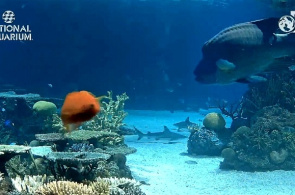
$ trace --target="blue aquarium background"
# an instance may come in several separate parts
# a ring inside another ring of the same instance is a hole
[[[247,85],[234,84],[222,86],[214,85],[201,85],[194,81],[193,71],[202,56],[201,50],[203,43],[224,28],[237,23],[275,16],[279,17],[283,14],[289,14],[289,10],[275,8],[267,1],[251,0],[219,1],[215,0],[201,1],[182,0],[177,1],[167,0],[160,1],[152,0],[143,1],[135,0],[97,0],[79,1],[75,0],[55,1],[16,1],[2,0],[0,4],[1,12],[8,10],[13,10],[16,18],[14,24],[29,24],[31,29],[33,41],[1,41],[0,64],[0,90],[5,91],[9,89],[37,93],[44,96],[64,98],[68,92],[79,90],[87,90],[97,95],[105,94],[107,90],[112,90],[115,94],[126,92],[132,100],[127,103],[127,108],[136,109],[195,110],[201,107],[205,107],[209,98],[225,99],[229,101],[237,101],[247,89]]]
[[[283,31],[295,29],[295,16],[289,12],[295,10],[295,0],[0,0],[0,57],[0,194],[11,195],[52,195],[64,193],[82,195],[116,195],[120,194],[139,195],[183,195],[274,194],[279,195],[294,194],[295,160],[295,82],[294,77],[295,34]],[[32,40],[3,40],[3,34],[16,35],[12,33],[2,32],[14,26],[28,26]],[[234,81],[249,83],[207,84],[211,82],[222,83]],[[228,26],[230,30],[217,34]],[[243,23],[263,19],[252,23]]]

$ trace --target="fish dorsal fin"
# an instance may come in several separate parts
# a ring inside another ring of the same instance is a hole
[[[263,39],[264,43],[268,43],[270,38],[274,35],[272,34],[275,33],[278,29],[279,28],[278,25],[279,18],[275,18],[274,17],[270,18],[264,19],[253,21],[251,23],[256,25],[261,31],[263,34]]]
[[[189,117],[187,117],[185,121],[187,123],[191,122],[190,121]]]
[[[170,132],[170,131],[167,126],[164,126],[164,132]]]
[[[148,130],[147,134],[151,134],[150,130],[149,132]]]
[[[237,80],[236,82],[248,84],[251,83],[256,83],[265,82],[268,80],[264,77],[259,75],[252,75],[246,78],[242,78]]]

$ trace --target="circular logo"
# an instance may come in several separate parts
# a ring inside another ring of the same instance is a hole
[[[15,16],[14,12],[13,12],[9,10],[5,11],[2,15],[2,19],[4,20],[4,22],[9,24],[14,22],[15,18]]]
[[[282,16],[279,20],[278,25],[280,29],[281,30],[286,33],[292,32],[295,28],[295,20],[292,16],[286,15],[284,16]]]

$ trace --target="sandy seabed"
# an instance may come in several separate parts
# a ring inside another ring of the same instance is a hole
[[[142,185],[142,190],[148,195],[219,195],[288,195],[295,194],[295,171],[249,172],[219,170],[219,164],[223,159],[220,157],[191,157],[181,154],[187,152],[187,139],[176,140],[175,144],[168,144],[168,140],[158,140],[144,138],[138,141],[136,136],[126,136],[125,141],[128,145],[137,149],[136,153],[127,156],[127,163],[131,170],[134,178],[139,181],[144,181],[149,185]],[[189,116],[192,122],[200,123],[204,116],[195,112],[177,112],[171,113],[167,111],[145,111],[129,110],[125,123],[129,125],[134,126],[146,133],[147,131],[154,132],[163,131],[163,125],[168,126],[173,132],[177,132],[173,124],[182,121]],[[227,119],[227,126],[231,123]],[[190,133],[182,133],[188,136]]]

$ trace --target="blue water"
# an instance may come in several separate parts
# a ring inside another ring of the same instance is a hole
[[[125,107],[129,112],[129,116],[123,121],[131,127],[135,126],[143,132],[162,133],[164,124],[173,132],[179,130],[172,124],[185,120],[188,116],[192,122],[201,125],[204,117],[207,113],[217,110],[206,108],[216,101],[224,99],[228,102],[234,103],[239,101],[249,86],[245,84],[213,85],[203,85],[195,81],[193,71],[202,57],[202,47],[204,43],[223,29],[234,24],[266,18],[288,15],[293,8],[274,7],[271,0],[72,0],[0,0],[0,14],[8,10],[15,12],[14,25],[30,25],[33,41],[0,41],[0,92],[11,90],[21,93],[36,93],[44,97],[64,98],[71,91],[86,90],[98,96],[106,94],[111,90],[115,96],[126,92],[130,98]],[[126,136],[125,143],[137,149],[137,153],[128,156],[127,164],[130,168],[135,179],[146,182],[142,187],[147,194],[183,194],[181,195],[211,194],[293,194],[294,172],[281,170],[269,172],[220,171],[219,167],[222,157],[202,157],[192,158],[181,153],[187,153],[188,139],[164,143],[146,138],[138,141],[137,135]],[[40,128],[38,120],[27,121],[27,113],[22,111],[22,106],[28,107],[20,102],[4,102],[0,103],[0,121],[3,127],[1,139],[11,145],[24,144],[15,138],[30,136],[41,132],[25,132]],[[233,119],[226,117],[226,127],[230,127]],[[192,133],[187,131],[179,133],[188,136]],[[18,104],[19,113],[12,112]],[[0,17],[0,27],[6,25]],[[240,114],[241,124],[245,119]],[[58,105],[58,114],[60,114],[60,105]]]
[[[2,0],[0,12],[11,10],[15,13],[16,17],[14,24],[25,24],[31,26],[33,41],[2,41],[0,49],[0,84],[10,84],[17,88],[47,96],[63,98],[68,92],[75,90],[88,90],[97,95],[105,94],[109,90],[113,90],[115,95],[126,91],[131,100],[125,105],[130,109],[144,109],[187,110],[205,107],[208,97],[233,101],[239,99],[246,89],[246,85],[213,86],[201,85],[194,81],[193,71],[196,65],[201,58],[201,50],[203,43],[224,28],[239,22],[243,22],[285,14],[290,14],[288,9],[274,9],[269,2],[256,0],[200,1],[181,0],[177,1],[167,0],[149,0],[145,1],[133,0],[120,0],[116,1],[104,0],[92,0],[86,1],[68,0],[62,1],[22,0],[16,1]]]

